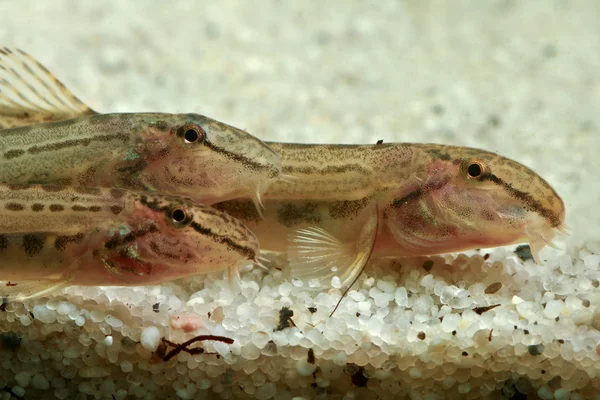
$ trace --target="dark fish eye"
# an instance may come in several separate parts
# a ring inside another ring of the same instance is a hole
[[[179,206],[172,208],[169,212],[169,216],[171,223],[177,227],[184,227],[188,225],[192,221],[192,217],[190,213],[186,211],[183,207]]]
[[[198,140],[199,136],[196,130],[192,129],[188,129],[185,133],[184,136],[185,140],[190,143],[192,143]]]
[[[184,221],[185,221],[186,216],[185,211],[179,208],[172,210],[172,218],[174,222],[181,223]]]
[[[471,178],[475,178],[479,177],[482,173],[482,169],[480,164],[477,163],[473,163],[469,165],[467,169],[468,176]]]
[[[469,179],[479,179],[483,177],[486,172],[487,167],[483,161],[476,159],[469,160],[465,160],[463,163],[461,168],[463,176]]]
[[[179,128],[178,135],[183,138],[184,143],[189,144],[198,142],[202,142],[206,137],[206,133],[200,126],[193,124],[186,124]]]

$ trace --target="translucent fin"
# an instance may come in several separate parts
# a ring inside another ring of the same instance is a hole
[[[25,280],[13,281],[8,282],[4,281],[0,281],[0,299],[5,298],[11,301],[22,301],[41,296],[46,295],[59,289],[65,286],[72,281],[80,265],[80,261],[77,260],[59,277],[51,279]]]
[[[330,280],[337,272],[338,267],[351,264],[353,260],[353,250],[324,230],[318,227],[312,227],[307,229],[301,229],[291,233],[288,239],[288,257],[292,277],[298,278],[307,281],[311,279],[317,279],[321,281]]]
[[[255,195],[252,200],[256,208],[257,212],[261,218],[262,219],[264,219],[264,214],[263,212],[265,208],[262,202],[260,188],[257,188]]]
[[[228,275],[228,279],[230,283],[235,283],[239,284],[240,281],[241,283],[241,279],[239,271],[239,267],[240,266],[236,265],[228,268],[227,271]]]
[[[558,228],[552,228],[545,231],[535,230],[530,229],[526,227],[525,231],[529,239],[529,244],[532,255],[536,264],[541,264],[542,262],[539,253],[543,248],[548,247],[555,249],[560,249],[552,240],[557,234],[566,236],[567,234],[564,227]]]
[[[572,231],[571,227],[569,225],[563,224],[560,226],[555,228],[555,232],[559,235],[565,237],[563,236],[567,236],[571,235]]]
[[[228,281],[227,279],[228,288],[234,293],[238,293],[243,286],[243,282],[240,275],[240,269],[241,265],[235,265],[227,268],[227,273]]]
[[[286,174],[281,173],[278,178],[280,181],[288,183],[295,183],[299,181],[300,179],[294,175]]]
[[[255,265],[260,268],[264,270],[268,270],[269,269],[265,264],[271,263],[269,262],[271,261],[264,257],[258,256],[254,264]]]
[[[269,263],[272,261],[267,257],[265,256],[266,252],[261,251],[261,253],[256,257],[257,259],[257,261],[264,263]]]
[[[46,122],[55,121],[96,114],[93,110],[81,101],[72,93],[50,72],[43,65],[20,49],[0,48],[0,129],[4,129]]]
[[[542,264],[541,259],[539,254],[541,250],[544,246],[540,246],[536,243],[532,243],[531,242],[530,247],[531,254],[535,263],[539,265]]]
[[[260,254],[257,258],[265,267],[270,268],[287,268],[289,263],[288,257],[286,252],[277,252],[265,250],[261,250]]]
[[[5,298],[11,301],[22,301],[41,296],[51,293],[66,285],[71,279],[44,279],[40,280],[30,280],[14,282],[0,282],[0,298]]]
[[[339,239],[320,227],[312,227],[305,229],[299,229],[289,235],[288,242],[288,258],[292,277],[304,280],[316,279],[329,286],[332,276],[339,276],[343,287],[353,281],[360,273],[370,258],[377,234],[378,226],[378,217],[376,213],[363,226],[361,231],[352,236],[353,240],[345,242]]]

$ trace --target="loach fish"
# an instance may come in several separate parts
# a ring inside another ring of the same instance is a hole
[[[5,185],[0,185],[0,281],[0,297],[21,300],[45,294],[67,285],[102,286],[127,286],[156,284],[175,279],[227,269],[235,276],[239,266],[255,262],[259,249],[257,238],[241,223],[225,213],[180,197],[142,193],[120,189],[92,188],[46,185]]]
[[[257,235],[263,250],[286,253],[293,275],[301,278],[327,280],[336,275],[346,284],[356,278],[371,257],[430,255],[526,242],[530,243],[535,259],[539,262],[539,250],[550,243],[556,232],[562,231],[565,212],[564,203],[550,185],[532,170],[516,162],[493,153],[477,149],[433,144],[414,144],[338,145],[266,143],[282,157],[282,172],[294,178],[274,182],[263,196],[266,211],[262,220],[249,200],[239,199],[219,203],[214,206],[240,219]]]
[[[22,51],[0,48],[0,182],[15,184],[52,184],[97,187],[109,187],[162,192],[185,196],[206,204],[238,197],[251,197],[260,211],[260,197],[270,183],[280,175],[281,166],[279,156],[257,138],[239,129],[197,114],[134,113],[98,114],[78,99],[40,63]]]

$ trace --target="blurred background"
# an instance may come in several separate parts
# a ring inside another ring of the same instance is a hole
[[[152,111],[201,113],[246,130],[265,140],[308,142],[372,143],[377,141],[428,142],[473,146],[500,153],[530,166],[548,180],[564,198],[568,210],[567,221],[573,235],[599,240],[600,224],[600,3],[594,0],[571,2],[555,0],[522,2],[510,0],[436,2],[432,1],[259,1],[230,0],[214,2],[192,0],[165,2],[133,1],[80,2],[75,0],[48,1],[0,1],[0,45],[21,48],[37,58],[93,109],[104,112]]]

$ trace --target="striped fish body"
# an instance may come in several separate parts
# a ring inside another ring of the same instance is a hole
[[[280,175],[280,157],[261,141],[247,132],[198,114],[137,113],[121,114],[99,114],[80,101],[40,63],[20,50],[0,49],[0,182],[12,184],[49,184],[117,188],[153,191],[186,196],[207,204],[239,197],[250,197],[260,205],[260,196],[272,181]]]
[[[294,178],[274,182],[262,196],[266,210],[263,218],[256,213],[250,200],[237,199],[220,203],[214,206],[244,221],[260,240],[262,249],[286,254],[294,275],[307,279],[322,279],[328,282],[334,274],[348,282],[356,277],[370,257],[407,256],[421,256],[521,243],[529,243],[537,261],[539,250],[550,243],[556,233],[562,231],[565,214],[564,203],[551,186],[534,171],[514,161],[491,152],[472,148],[431,144],[399,143],[362,145],[288,144],[289,143],[266,143],[282,157],[282,173]]]
[[[104,114],[27,126],[0,131],[0,182],[12,184],[47,184],[119,188],[162,192],[188,196],[207,204],[241,196],[253,196],[278,175],[278,157],[259,141],[219,122],[196,114],[137,113],[133,114]]]
[[[201,204],[173,196],[150,195],[126,190],[72,187],[48,185],[0,185],[0,280],[6,283],[0,287],[0,296],[23,298],[39,295],[66,285],[140,285],[155,284],[183,277],[236,267],[241,263],[252,263],[258,252],[258,242],[252,233],[242,224],[228,215]]]

